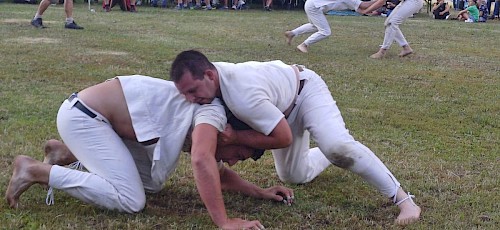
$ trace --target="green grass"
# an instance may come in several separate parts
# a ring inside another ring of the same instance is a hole
[[[64,12],[61,5],[50,7],[44,15],[44,23],[51,28],[36,30],[28,24],[36,9],[35,5],[0,4],[0,194],[4,193],[12,171],[10,166],[15,155],[24,154],[41,160],[44,141],[58,137],[55,120],[59,105],[69,94],[118,75],[141,74],[167,79],[171,61],[179,51],[195,48],[202,51],[213,61],[241,62],[250,60],[263,61],[279,59],[287,63],[304,64],[324,77],[342,112],[348,128],[357,139],[371,148],[392,171],[408,191],[417,195],[416,201],[423,209],[421,221],[406,228],[411,229],[497,229],[500,224],[499,142],[500,98],[500,50],[498,46],[500,21],[478,24],[432,20],[424,10],[401,27],[416,54],[398,59],[399,48],[395,44],[384,60],[371,60],[368,56],[377,50],[383,39],[383,18],[373,17],[328,16],[334,36],[311,47],[309,54],[301,54],[293,48],[307,37],[297,37],[291,47],[285,44],[283,32],[307,22],[303,10],[264,12],[259,9],[240,12],[162,10],[158,8],[140,7],[137,14],[125,13],[116,9],[109,13],[89,13],[87,5],[80,2],[75,5],[74,19],[86,30],[74,31],[63,29]],[[162,192],[148,196],[146,209],[139,214],[131,215],[97,209],[58,191],[55,206],[44,205],[45,191],[38,185],[33,186],[21,196],[21,207],[16,210],[10,209],[5,202],[0,202],[0,229],[215,229],[197,193],[187,156],[183,156],[179,167]],[[277,203],[249,198],[235,194],[224,194],[228,216],[260,220],[268,229],[400,229],[392,224],[399,211],[388,200],[352,173],[331,166],[313,182],[303,185],[290,185],[296,192],[296,203],[290,207]],[[243,177],[261,186],[281,184],[275,173],[272,157],[267,153],[262,160],[242,162],[233,168]]]

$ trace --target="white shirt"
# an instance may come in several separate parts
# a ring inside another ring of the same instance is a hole
[[[187,101],[184,96],[179,93],[173,82],[145,76],[137,75],[130,76],[118,76],[123,90],[137,140],[141,142],[159,138],[154,150],[151,174],[153,180],[163,182],[175,168],[186,137],[191,127],[202,123],[206,123],[215,126],[219,131],[223,131],[227,121],[224,109],[220,103],[214,102],[210,104],[200,106],[200,105]]]
[[[283,117],[283,113],[291,104],[295,98],[297,87],[297,77],[294,70],[291,66],[279,61],[272,61],[268,62],[248,62],[235,64],[231,63],[217,62],[213,63],[217,69],[219,75],[220,87],[223,101],[236,117],[247,124],[253,129],[266,135],[269,135]]]

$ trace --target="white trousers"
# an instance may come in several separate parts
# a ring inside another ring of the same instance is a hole
[[[79,98],[75,98],[70,103],[67,99],[60,107],[57,118],[57,125],[61,138],[74,155],[84,166],[89,172],[80,171],[54,165],[50,171],[49,180],[49,186],[62,190],[74,197],[98,207],[130,213],[138,212],[145,207],[145,191],[157,192],[161,190],[163,185],[158,183],[154,183],[151,179],[151,168],[154,146],[144,146],[136,142],[124,140],[117,135],[107,120],[96,112],[89,108],[93,112],[99,116],[93,119],[73,106]]]
[[[334,0],[331,4],[321,7],[316,7],[314,4],[314,0],[307,0],[304,6],[304,9],[309,22],[291,31],[295,36],[308,33],[313,33],[303,43],[308,46],[312,44],[316,43],[330,36],[331,34],[331,29],[324,12],[331,10],[347,10],[345,9],[357,10],[362,1],[356,0]]]
[[[399,27],[403,22],[414,14],[418,12],[423,6],[422,0],[406,0],[398,4],[385,21],[384,25],[385,27],[385,31],[384,40],[381,48],[385,49],[389,49],[393,42],[396,41],[401,47],[409,44],[408,43],[401,31]]]
[[[401,185],[387,168],[371,150],[354,139],[346,128],[340,112],[327,86],[320,76],[307,69],[300,73],[300,79],[306,79],[303,89],[297,99],[297,104],[288,118],[288,122],[292,130],[293,138],[292,146],[282,149],[272,150],[277,174],[282,181],[292,183],[306,183],[312,180],[328,167],[331,163],[338,166],[349,170],[360,176],[366,181],[388,197],[393,197]],[[318,147],[310,149],[310,138],[315,141]]]
[[[309,46],[326,38],[331,35],[331,31],[330,26],[323,12],[322,8],[315,7],[312,0],[305,2],[304,9],[306,14],[309,22],[291,31],[295,36],[307,33],[314,33],[308,37],[303,43]]]

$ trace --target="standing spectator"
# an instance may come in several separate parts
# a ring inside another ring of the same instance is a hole
[[[136,13],[137,11],[137,9],[135,5],[136,4],[136,0],[130,0],[130,8],[128,10],[133,13]],[[125,2],[128,0],[123,0],[125,4]]]
[[[500,7],[500,0],[496,0],[494,6],[494,10],[489,19],[499,19]],[[491,3],[494,1],[492,0],[488,0],[487,7],[489,11],[491,8]]]
[[[477,22],[479,17],[479,10],[477,6],[477,0],[468,0],[468,7],[458,13],[457,19],[463,21],[473,23],[473,22]]]
[[[65,28],[68,29],[84,29],[84,28],[78,25],[77,25],[72,16],[73,10],[73,0],[65,0],[64,3],[65,15],[66,13]],[[40,3],[36,13],[32,21],[31,20],[31,25],[32,25],[37,28],[46,28],[43,24],[42,20],[42,16],[43,14],[51,4],[51,0],[42,0]]]
[[[264,9],[266,11],[272,11],[271,7],[273,0],[265,0],[265,4]]]
[[[434,5],[432,9],[432,12],[434,16],[434,19],[439,19],[443,20],[444,19],[448,19],[449,15],[450,15],[449,11],[450,9],[450,5],[446,2],[443,0],[438,0]]]
[[[110,0],[104,0],[104,6],[103,8],[105,12],[110,12],[111,10],[110,4]]]

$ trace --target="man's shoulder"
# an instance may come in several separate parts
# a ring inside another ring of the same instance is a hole
[[[121,82],[124,81],[132,81],[138,83],[143,82],[147,83],[148,82],[155,82],[165,84],[172,84],[173,86],[173,82],[169,81],[159,78],[143,75],[126,75],[122,76],[117,76],[117,77]]]

